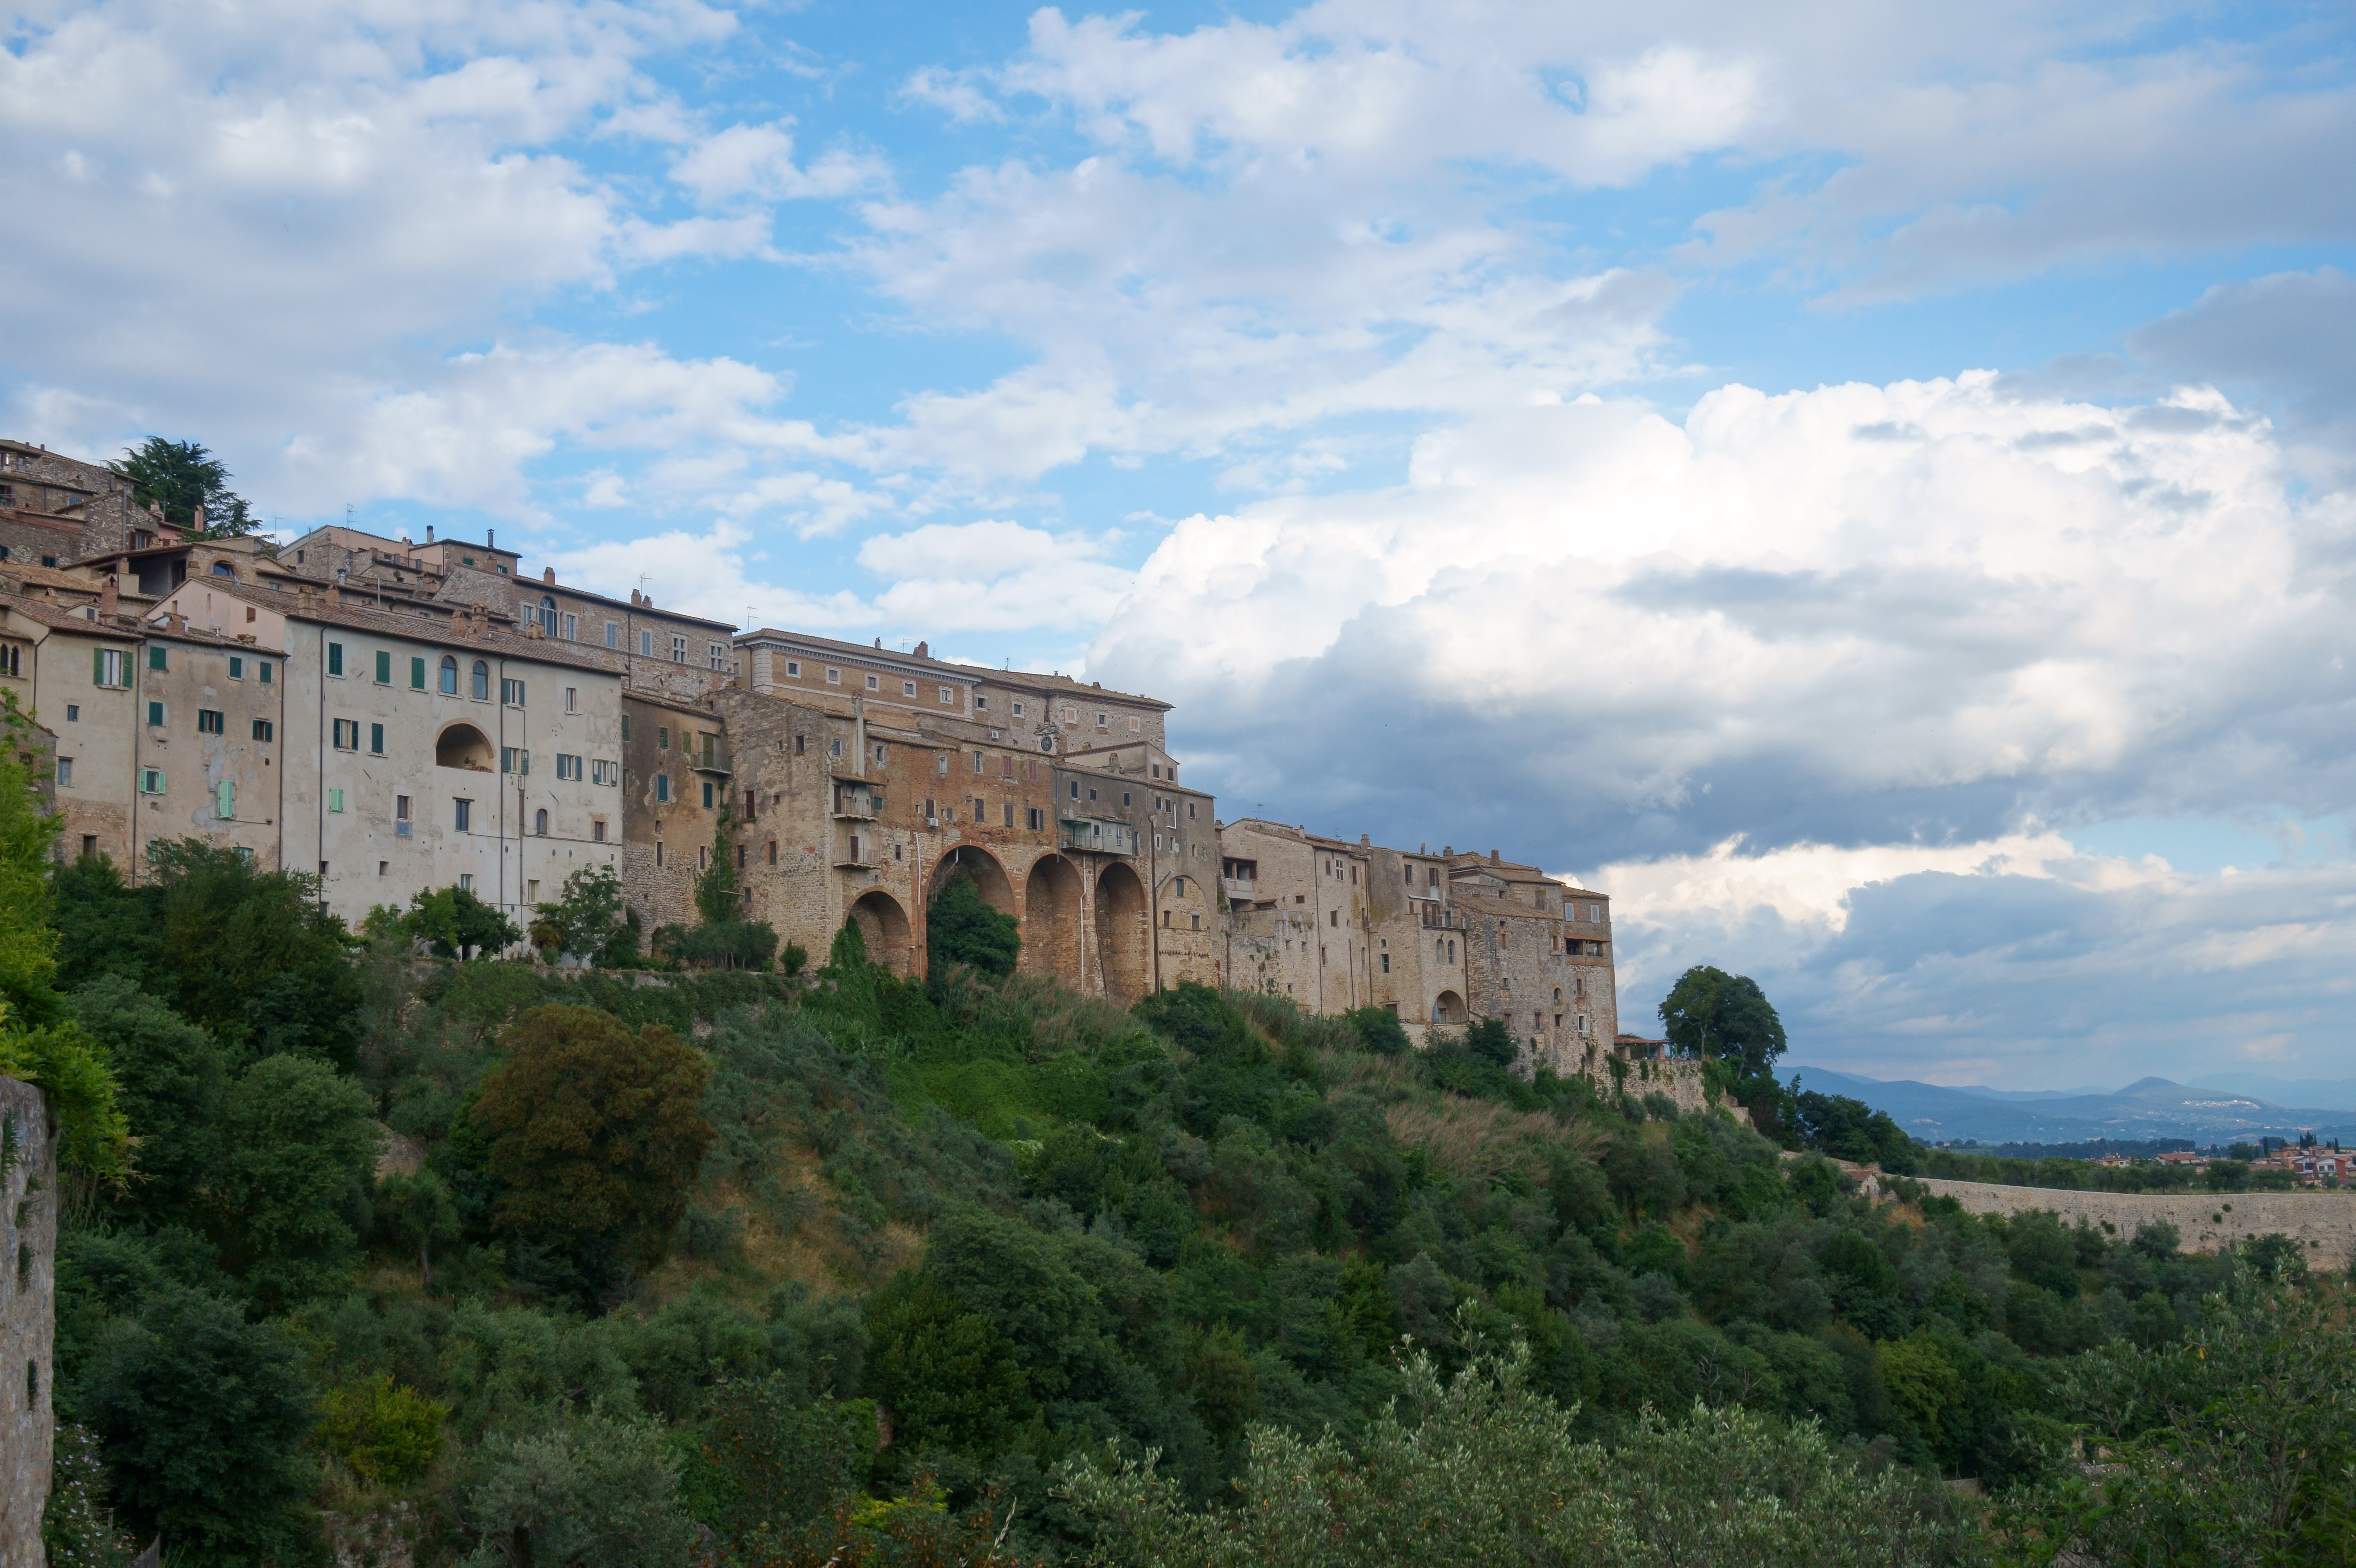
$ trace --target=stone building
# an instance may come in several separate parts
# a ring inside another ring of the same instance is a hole
[[[101,553],[142,547],[177,534],[157,512],[134,502],[131,482],[103,465],[83,463],[28,443],[0,440],[0,563],[59,568]]]
[[[27,583],[23,574],[0,566],[0,684],[46,736],[42,771],[46,796],[63,819],[59,840],[62,853],[106,854],[125,864],[130,855],[137,772],[134,682],[143,655],[144,629],[135,616],[125,614],[111,593],[77,594]]]
[[[39,1568],[44,1560],[40,1526],[51,1479],[54,1435],[54,1263],[58,1214],[56,1141],[42,1093],[33,1085],[0,1076],[0,1568]]]
[[[444,616],[374,609],[302,586],[295,592],[203,577],[187,581],[148,613],[156,645],[187,645],[193,633],[209,635],[182,657],[193,678],[235,686],[225,667],[232,645],[272,669],[278,698],[278,740],[263,752],[279,787],[266,842],[254,845],[272,863],[318,874],[328,908],[355,923],[377,904],[404,905],[417,892],[455,884],[519,918],[533,901],[553,899],[572,871],[620,860],[622,660],[606,651],[518,634],[474,610]],[[207,738],[186,708],[165,710],[172,746],[202,747]],[[235,844],[245,827],[241,811],[204,835]],[[147,809],[179,831],[184,820],[158,804]],[[250,704],[262,686],[248,675]]]

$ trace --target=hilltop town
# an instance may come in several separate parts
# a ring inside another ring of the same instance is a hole
[[[1256,818],[1224,820],[1170,747],[1170,703],[1063,676],[1001,670],[775,628],[746,629],[563,582],[495,541],[393,538],[328,525],[284,544],[174,528],[114,471],[20,443],[0,441],[0,683],[33,719],[65,856],[104,855],[135,880],[152,844],[192,836],[316,878],[327,907],[348,922],[451,885],[524,919],[582,868],[610,866],[643,930],[695,922],[694,887],[715,852],[734,857],[744,917],[816,954],[848,919],[897,974],[923,971],[931,901],[958,874],[1020,926],[1023,967],[1122,1004],[1187,981],[1271,992],[1322,1015],[1382,1008],[1414,1034],[1503,1019],[1530,1061],[1593,1075],[1620,1046],[1609,898],[1489,852],[1393,848]]]

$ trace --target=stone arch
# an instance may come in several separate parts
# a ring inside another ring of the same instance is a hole
[[[1443,1027],[1457,1028],[1464,1026],[1467,1021],[1466,1010],[1462,997],[1454,990],[1444,989],[1438,994],[1433,1006],[1433,1022]]]
[[[1027,874],[1023,897],[1022,966],[1025,972],[1055,979],[1075,991],[1085,988],[1081,955],[1081,914],[1084,887],[1073,863],[1060,855],[1048,854],[1034,861]]]
[[[911,964],[911,929],[907,915],[897,900],[879,888],[862,894],[852,905],[850,917],[859,925],[869,960],[885,966],[896,976],[908,976]]]
[[[435,757],[437,766],[488,773],[493,770],[495,759],[491,744],[482,731],[472,724],[454,723],[444,728],[436,740]]]
[[[1002,914],[1018,915],[1012,885],[1005,870],[994,856],[976,845],[961,845],[950,850],[936,866],[932,879],[931,897],[936,897],[954,874],[962,871],[970,877],[991,908]]]
[[[1138,874],[1127,864],[1116,861],[1105,867],[1098,876],[1095,903],[1098,964],[1105,997],[1124,1007],[1141,999],[1152,987],[1149,901]]]

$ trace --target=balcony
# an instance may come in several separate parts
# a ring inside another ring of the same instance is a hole
[[[1229,878],[1222,877],[1220,884],[1222,893],[1232,902],[1251,902],[1257,901],[1257,879]]]
[[[733,773],[729,750],[725,747],[707,745],[699,752],[691,752],[689,765],[695,772],[728,778]]]
[[[880,842],[872,836],[859,833],[838,831],[831,863],[837,869],[874,871],[880,869]]]
[[[853,785],[839,783],[834,785],[831,815],[838,821],[872,821],[877,814],[878,805],[874,791],[863,784]]]
[[[1137,854],[1138,842],[1136,830],[1126,823],[1100,818],[1067,817],[1060,822],[1059,844],[1063,848],[1080,852],[1130,856]]]
[[[1445,904],[1429,901],[1417,901],[1424,905],[1419,912],[1421,925],[1428,929],[1465,929],[1467,924],[1458,911]]]

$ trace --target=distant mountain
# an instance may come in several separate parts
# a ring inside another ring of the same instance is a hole
[[[2226,1087],[2189,1086],[2156,1077],[2143,1079],[2118,1091],[2022,1094],[1902,1081],[1880,1081],[1825,1069],[1796,1068],[1803,1089],[1846,1095],[1886,1112],[1913,1136],[1924,1142],[2039,1143],[2186,1138],[2203,1145],[2253,1139],[2265,1134],[2287,1138],[2310,1130],[2321,1138],[2356,1139],[2356,1110],[2291,1107]],[[2341,1102],[2356,1105],[2356,1094]]]
[[[2249,1095],[2276,1104],[2297,1107],[2318,1107],[2356,1105],[2356,1078],[2289,1080],[2254,1073],[2212,1073],[2190,1080],[2192,1086]]]

